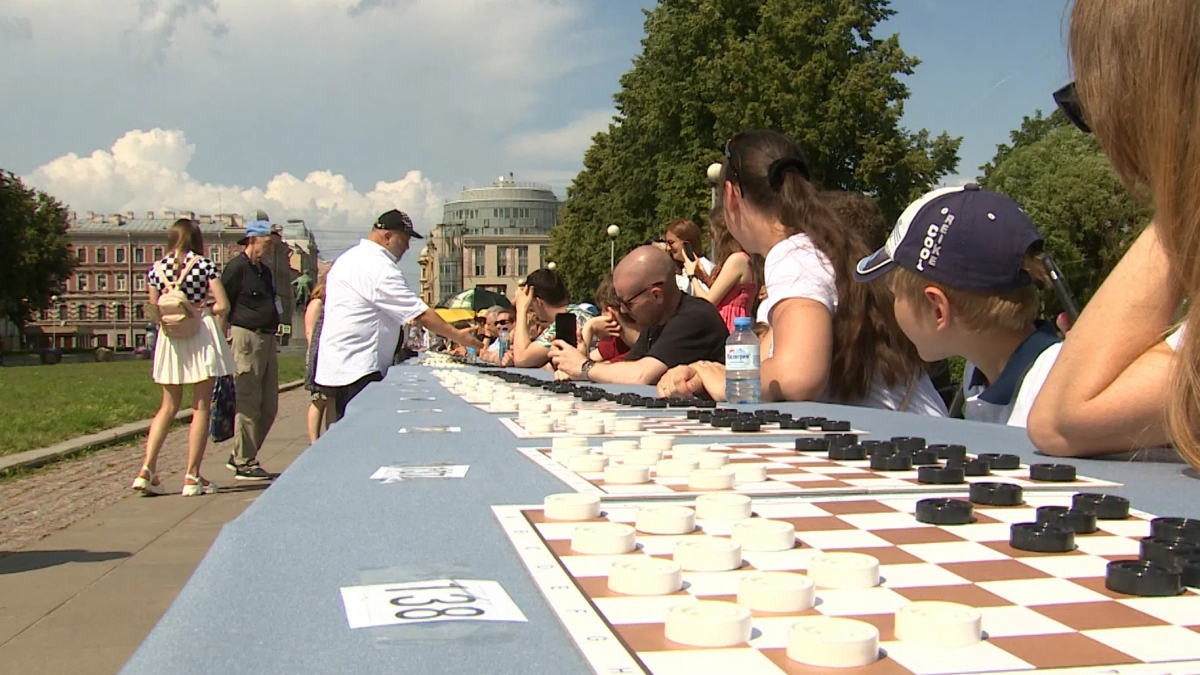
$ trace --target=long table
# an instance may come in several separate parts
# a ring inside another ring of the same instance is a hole
[[[240,517],[226,525],[172,606],[123,669],[127,675],[238,673],[261,675],[271,673],[584,673],[591,672],[535,586],[491,513],[491,505],[539,503],[546,496],[568,488],[513,449],[534,442],[515,439],[495,418],[442,388],[428,367],[412,364],[393,367],[384,381],[368,387],[351,405],[346,417],[303,454]],[[528,623],[449,622],[349,630],[339,591],[342,587],[435,578],[487,579],[499,582],[526,616]],[[1026,461],[1039,461],[1023,430],[862,408],[810,403],[770,404],[792,414],[847,419],[876,436],[917,435],[934,442],[963,443],[974,452],[1016,453]],[[1136,508],[1162,515],[1200,517],[1199,475],[1181,463],[1058,459],[1077,466],[1080,473],[1125,484],[1121,492]],[[435,462],[471,465],[465,478],[380,484],[367,478],[379,467],[399,463],[423,464]],[[462,427],[454,434],[399,434],[401,428],[451,425]],[[610,387],[614,390],[653,394],[651,387]],[[545,378],[545,371],[521,371]],[[431,396],[433,401],[403,400]]]

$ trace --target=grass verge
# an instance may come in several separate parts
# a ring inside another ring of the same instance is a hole
[[[0,369],[0,456],[49,446],[66,440],[152,417],[161,405],[161,388],[151,381],[151,361],[120,361],[105,363],[65,364]],[[280,357],[280,383],[303,378],[304,361],[303,357]],[[190,403],[190,387],[185,387],[184,397],[185,405]]]

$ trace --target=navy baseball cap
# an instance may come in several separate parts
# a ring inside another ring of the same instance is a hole
[[[906,208],[883,248],[857,262],[855,280],[863,282],[874,280],[898,265],[930,280],[957,289],[990,293],[999,293],[1016,290],[1034,282],[1021,263],[1031,247],[1044,241],[1034,223],[1015,201],[1001,194],[970,184],[960,187],[941,188],[928,193]]]
[[[403,232],[414,238],[423,239],[423,236],[416,232],[409,216],[401,211],[393,209],[379,216],[374,226],[375,229],[389,230]]]

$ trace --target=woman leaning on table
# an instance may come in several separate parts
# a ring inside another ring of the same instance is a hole
[[[726,145],[724,166],[718,183],[718,207],[723,209],[726,226],[748,254],[765,255],[764,278],[768,296],[761,309],[771,329],[772,348],[761,355],[761,399],[795,401],[822,400],[940,416],[946,415],[944,403],[923,371],[918,354],[894,321],[892,294],[880,284],[856,284],[851,276],[855,263],[870,252],[857,233],[844,226],[820,200],[811,179],[806,158],[793,140],[772,130],[737,133]],[[660,396],[691,395],[703,391],[717,400],[724,400],[725,372],[721,364],[702,362],[669,370],[659,381]]]
[[[212,393],[216,378],[234,373],[234,361],[224,337],[224,325],[230,305],[215,264],[202,256],[203,242],[198,224],[188,219],[180,219],[173,224],[168,233],[168,256],[154,263],[148,274],[149,307],[156,308],[161,296],[178,287],[185,295],[188,303],[199,317],[198,331],[187,338],[173,338],[163,331],[159,332],[154,354],[153,379],[163,390],[162,404],[149,429],[144,464],[131,487],[146,494],[166,494],[156,473],[158,456],[171,424],[181,405],[184,385],[192,385],[193,412],[188,439],[188,458],[182,493],[183,497],[215,493],[217,487],[200,476],[200,467],[208,440]]]
[[[1200,331],[1183,330],[1174,322],[1186,306],[1187,322],[1200,322],[1200,306],[1194,302],[1200,290],[1200,4],[1197,0],[1077,0],[1070,19],[1069,47],[1077,82],[1054,94],[1070,119],[1084,131],[1092,130],[1123,183],[1154,209],[1154,221],[1139,237],[1093,297],[1072,328],[1030,414],[1027,429],[1035,445],[1048,455],[1085,456],[1172,444],[1192,463],[1200,466]]]

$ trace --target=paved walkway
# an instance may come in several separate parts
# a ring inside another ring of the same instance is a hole
[[[238,483],[224,466],[232,443],[210,445],[201,472],[224,489],[216,495],[185,499],[179,496],[186,453],[185,426],[170,433],[158,464],[170,495],[152,498],[136,496],[128,487],[142,460],[143,444],[105,450],[0,483],[0,675],[29,674],[109,675],[117,673],[170,605],[225,523],[237,517],[268,484]],[[266,469],[281,472],[308,446],[306,428],[307,392],[299,390],[280,395],[280,414],[259,456]]]

